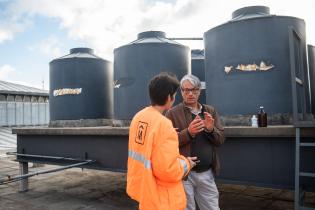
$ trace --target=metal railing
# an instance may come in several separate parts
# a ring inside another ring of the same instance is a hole
[[[293,123],[296,131],[295,156],[295,191],[294,204],[295,210],[315,210],[315,208],[306,207],[304,204],[305,191],[301,185],[300,181],[301,177],[315,178],[315,172],[302,171],[301,167],[301,158],[304,147],[315,147],[315,142],[309,142],[305,143],[301,142],[301,131],[305,128],[315,128],[315,120],[305,119],[306,114],[306,107],[305,109],[306,101],[306,85],[304,76],[303,69],[306,68],[301,60],[301,51],[302,47],[301,36],[295,31],[293,27],[289,27],[289,42],[290,56],[291,78],[292,94],[293,116]]]

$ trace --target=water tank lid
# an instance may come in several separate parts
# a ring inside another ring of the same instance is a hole
[[[265,6],[248,6],[250,7],[245,7],[235,10],[232,14],[232,20],[238,20],[251,18],[258,17],[266,16],[270,15],[270,8]]]
[[[167,39],[166,37],[166,33],[161,31],[146,31],[138,34],[138,39],[130,43],[131,44],[137,44],[154,43],[166,43],[179,45],[183,46],[185,46],[175,41]]]
[[[78,48],[74,48],[70,49],[70,54],[63,56],[59,58],[53,60],[65,59],[74,58],[89,58],[100,59],[105,60],[95,55],[94,54],[94,50],[90,48],[86,48],[80,47]]]
[[[204,59],[204,50],[200,49],[195,49],[191,50],[191,59]]]
[[[94,50],[90,48],[74,48],[70,49],[70,51],[71,55],[73,53],[86,53],[93,54],[94,52]]]
[[[138,39],[148,38],[152,38],[157,37],[166,38],[166,33],[161,31],[144,31],[146,32],[142,32],[138,34]]]

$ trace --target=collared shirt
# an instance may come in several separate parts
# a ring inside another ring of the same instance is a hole
[[[197,116],[198,115],[201,113],[202,113],[202,106],[199,102],[198,104],[198,108],[196,109],[192,107],[185,105],[185,107],[187,107],[190,111],[191,113]]]

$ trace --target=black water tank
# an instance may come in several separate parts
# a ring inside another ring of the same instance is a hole
[[[52,121],[57,120],[68,120],[91,119],[109,119],[113,117],[113,82],[112,63],[93,54],[93,50],[88,48],[73,48],[68,55],[55,59],[50,62],[50,91],[49,95],[50,109],[50,118]]]
[[[204,89],[205,87],[205,77],[204,58],[204,50],[194,49],[195,50],[191,50],[191,73],[199,78],[202,84],[202,88],[199,100],[202,104],[205,104],[206,102],[206,90]]]
[[[308,59],[309,67],[310,81],[311,99],[312,113],[315,114],[315,46],[311,45],[308,45]]]
[[[165,71],[174,73],[180,80],[185,74],[191,73],[191,63],[190,50],[189,48],[174,41],[167,39],[164,32],[158,31],[148,31],[138,34],[138,39],[126,45],[120,47],[114,50],[114,81],[115,85],[114,94],[114,107],[115,119],[124,120],[128,120],[132,118],[134,114],[146,106],[150,104],[148,89],[148,83],[153,76]],[[181,95],[177,94],[175,103],[181,101]]]
[[[251,114],[255,114],[261,105],[265,107],[265,111],[270,114],[277,113],[292,113],[291,75],[289,38],[292,28],[298,34],[299,40],[292,39],[291,44],[297,46],[298,53],[296,61],[300,71],[306,77],[307,73],[306,62],[305,24],[304,20],[294,17],[269,15],[269,7],[259,6],[241,8],[233,13],[233,19],[226,23],[211,29],[204,34],[205,52],[206,85],[207,91],[206,95],[208,103],[214,105],[219,110],[222,115],[232,115],[239,114],[244,115]],[[256,69],[256,71],[248,71],[252,69]],[[305,79],[305,83],[309,82]]]

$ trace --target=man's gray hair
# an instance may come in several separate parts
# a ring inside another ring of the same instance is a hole
[[[181,89],[182,87],[182,86],[185,81],[189,81],[194,87],[195,88],[201,88],[201,83],[198,77],[195,76],[191,74],[188,74],[186,75],[181,79],[180,84]]]

